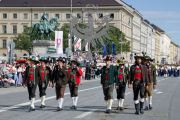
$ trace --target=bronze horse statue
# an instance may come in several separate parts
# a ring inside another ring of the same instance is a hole
[[[35,32],[36,35],[35,35],[37,39],[50,39],[50,35],[53,31],[54,32],[58,25],[58,21],[57,18],[53,18],[48,21],[47,16],[48,15],[44,14],[43,15],[41,18],[40,22],[33,25],[33,31],[31,32]]]

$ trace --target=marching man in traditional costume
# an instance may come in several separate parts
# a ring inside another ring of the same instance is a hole
[[[106,103],[107,106],[106,113],[109,113],[107,114],[111,113],[111,110],[113,102],[113,94],[114,84],[117,77],[117,69],[115,65],[114,67],[111,63],[111,60],[109,56],[107,56],[105,60],[106,64],[106,66],[103,66],[102,70],[101,68],[101,82],[103,90],[104,95],[104,99]]]
[[[71,66],[68,70],[68,80],[69,88],[73,104],[73,107],[72,105],[71,109],[75,109],[75,110],[77,109],[78,95],[78,87],[80,84],[82,73],[83,75],[81,68],[78,66],[80,65],[77,60],[71,60]]]
[[[135,110],[136,110],[135,114],[139,115],[140,113],[143,114],[144,112],[143,108],[144,104],[144,99],[145,85],[147,78],[147,71],[146,66],[142,65],[142,62],[143,56],[137,56],[136,54],[135,59],[135,64],[131,66],[130,71],[130,78],[129,85],[130,89],[133,83],[134,102],[135,106]],[[140,93],[140,104],[139,101],[138,97]]]
[[[42,58],[38,61],[40,61],[40,66],[38,67],[37,68],[38,84],[39,90],[39,95],[41,99],[41,104],[40,108],[44,108],[46,107],[45,104],[46,90],[49,82],[51,78],[51,69],[47,66],[46,65],[47,61],[48,62],[45,58]]]
[[[148,56],[145,56],[144,61],[144,63],[147,67],[147,82],[145,88],[145,110],[151,110],[152,108],[152,92],[154,88],[155,90],[156,82],[156,70],[155,66],[150,62],[154,61]]]
[[[27,85],[28,92],[29,96],[30,104],[29,112],[31,111],[35,111],[35,105],[34,107],[35,98],[36,88],[38,83],[37,80],[37,69],[35,63],[36,65],[37,61],[30,59],[28,60],[29,64],[26,68],[24,77],[24,81],[23,84],[26,85]]]
[[[124,64],[125,64],[123,60],[117,60],[117,65],[118,63],[117,70],[118,75],[117,73],[116,88],[118,103],[117,111],[118,110],[123,110],[123,106],[125,97],[126,83],[127,85],[129,71],[127,67],[126,68]]]
[[[60,57],[57,61],[58,61],[58,65],[55,66],[53,72],[52,77],[53,83],[52,81],[53,85],[55,82],[56,87],[55,85],[56,95],[56,100],[58,100],[58,104],[57,111],[59,111],[63,110],[62,108],[64,99],[64,95],[66,87],[68,80],[67,67],[66,69],[65,62],[66,60],[65,59]]]

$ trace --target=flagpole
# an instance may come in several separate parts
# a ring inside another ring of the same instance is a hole
[[[69,46],[70,53],[72,53],[72,29],[70,29],[70,35],[68,43],[69,42],[68,46],[69,44],[68,48]],[[70,0],[70,5],[71,13],[70,17],[71,19],[70,26],[72,26],[72,0]]]

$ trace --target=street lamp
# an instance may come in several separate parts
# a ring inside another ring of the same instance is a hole
[[[72,36],[73,38],[72,33],[72,27],[71,29],[72,23],[72,0],[70,0],[70,4],[71,12],[70,16],[71,20],[70,25],[70,34],[68,42],[70,43],[68,43],[69,51],[71,54],[72,52]]]
[[[120,37],[120,42],[119,42],[121,45],[121,53],[120,51],[121,57],[123,57],[122,54],[122,45],[127,43],[128,41],[123,42],[123,34],[121,32]]]
[[[72,14],[72,0],[71,1],[71,16]]]

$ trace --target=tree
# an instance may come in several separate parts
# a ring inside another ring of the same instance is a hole
[[[122,43],[123,41],[122,48],[122,52],[129,52],[130,50],[130,42],[125,39],[125,34],[117,28],[113,26],[110,26],[109,30],[108,31],[108,37],[102,37],[101,40],[103,40],[104,43],[107,43],[105,44],[110,46],[108,47],[112,48],[112,43],[114,43],[116,47],[116,52],[119,53],[121,52],[121,46],[120,41],[121,43],[120,39],[122,38]],[[64,46],[64,48],[68,47],[68,38],[69,40],[68,36],[70,32],[70,26],[69,24],[65,24],[61,27],[61,31],[63,31],[63,36],[64,42],[63,40]],[[102,45],[99,43],[98,42],[96,46],[92,46],[92,44],[90,47],[92,51],[96,51],[97,53],[97,51],[102,52],[99,48],[102,48]],[[79,23],[79,25],[81,28],[85,28],[87,27],[86,24],[82,23]],[[110,50],[111,54],[112,53],[112,49],[111,48]]]
[[[126,40],[125,35],[124,33],[117,28],[113,26],[110,26],[108,33],[108,35],[109,37],[104,39],[104,43],[109,44],[110,44],[114,43],[116,47],[116,52],[119,53],[121,52],[121,44],[122,44],[122,52],[129,52],[130,50],[130,42]],[[123,42],[121,43],[119,42]]]
[[[70,25],[68,24],[63,24],[63,25],[60,30],[63,31],[63,47],[66,48],[68,47],[68,38],[69,40],[68,36],[70,32]]]
[[[26,28],[25,28],[24,32],[20,34],[19,33],[17,37],[16,38],[16,42],[15,40],[16,45],[16,49],[25,50],[29,52],[30,53],[32,49],[33,46],[32,45],[33,40],[41,40],[41,36],[39,36],[38,37],[37,32],[35,29],[34,31],[32,27],[28,27]],[[53,40],[55,40],[55,34],[53,31],[50,35],[50,39]],[[55,29],[58,30],[58,28]]]
[[[32,36],[31,32],[31,28],[26,28],[23,33],[19,34],[15,41],[16,47],[16,49],[25,50],[29,52],[30,54],[32,47],[32,41],[31,36],[32,38],[31,34]]]

